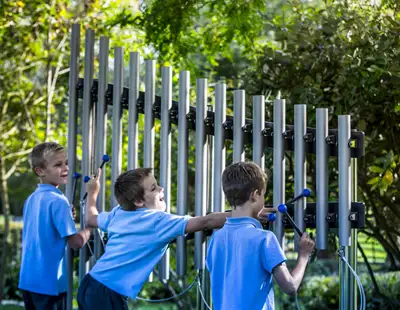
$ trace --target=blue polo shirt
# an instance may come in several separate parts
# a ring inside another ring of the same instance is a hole
[[[178,236],[185,234],[185,229],[188,222],[191,217],[174,215],[161,211],[142,208],[132,211],[124,211],[119,205],[110,212],[103,212],[98,215],[97,220],[98,227],[102,230],[108,233],[108,241],[106,247],[105,252],[90,271],[90,275],[95,279],[107,287],[122,295],[135,299],[147,279],[168,248],[168,244]]]
[[[20,289],[36,293],[48,295],[57,295],[67,291],[66,261],[64,257],[67,240],[66,237],[77,233],[70,206],[68,201],[61,191],[52,185],[48,184],[39,184],[35,192],[30,195],[24,204],[23,215],[22,254],[19,282]]]
[[[269,231],[263,230],[261,225],[256,219],[248,217],[240,218],[228,218],[224,226],[213,234],[209,243],[206,262],[206,266],[210,273],[213,305],[215,310],[225,310],[229,309],[242,310],[249,309],[253,310],[264,309],[274,309],[274,298],[272,278],[272,272],[273,268],[285,261],[287,261],[275,235]]]

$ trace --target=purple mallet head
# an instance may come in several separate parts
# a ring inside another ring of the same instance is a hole
[[[306,189],[303,190],[302,195],[305,197],[309,197],[311,194],[311,190],[310,190],[306,188]]]
[[[286,213],[287,211],[287,206],[284,204],[280,204],[278,207],[278,211],[281,213]]]
[[[89,182],[90,178],[89,176],[85,176],[84,179],[85,184],[86,183]]]
[[[79,179],[81,176],[81,174],[77,172],[74,172],[73,177],[73,179]]]

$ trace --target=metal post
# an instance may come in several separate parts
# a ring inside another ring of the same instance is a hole
[[[100,37],[100,52],[98,86],[97,118],[96,139],[96,162],[95,167],[99,167],[102,162],[102,158],[106,151],[107,113],[106,93],[108,86],[108,67],[109,45],[109,38],[105,37]],[[101,184],[97,202],[97,208],[99,212],[103,212],[105,209],[105,172],[103,172],[100,179]],[[103,233],[98,229],[94,236],[94,252],[96,260],[101,256],[104,250],[102,245],[102,241]]]
[[[171,144],[170,121],[170,117],[169,112],[172,105],[172,71],[171,67],[162,67],[162,86],[161,109],[161,127],[160,150],[160,184],[164,189],[164,200],[166,204],[166,212],[170,213],[171,169]],[[160,279],[161,281],[165,281],[169,280],[170,256],[169,248],[161,260],[159,271]]]
[[[112,118],[112,142],[111,173],[111,184],[115,184],[115,182],[119,175],[121,171],[122,157],[121,151],[122,139],[122,111],[121,100],[123,89],[123,85],[124,51],[122,47],[115,47],[114,52],[114,70],[113,93]],[[114,187],[111,185],[111,208],[114,208],[118,203],[115,197],[114,191]]]
[[[181,71],[179,79],[179,100],[178,123],[178,158],[177,203],[177,209],[178,215],[187,215],[187,200],[188,166],[188,128],[187,115],[189,111],[190,89],[190,71]],[[176,267],[178,276],[182,276],[186,274],[187,259],[186,250],[186,242],[185,237],[181,236],[177,238],[177,258],[176,256],[177,267]]]
[[[92,97],[93,70],[94,68],[94,31],[91,29],[87,29],[85,35],[85,57],[83,98],[82,125],[82,166],[81,170],[83,175],[88,175],[92,172],[90,170],[92,166],[91,157],[93,153],[92,146],[93,145],[91,140],[92,136],[92,118],[91,120],[93,106]],[[79,282],[85,276],[89,269],[87,253],[87,244],[80,249],[79,262]],[[80,224],[83,229],[85,226],[85,220],[81,210]],[[82,181],[81,198],[83,198],[83,196],[86,191],[86,184]]]
[[[80,24],[73,24],[71,34],[71,48],[70,65],[69,88],[69,97],[68,128],[68,144],[67,148],[68,154],[68,161],[70,172],[68,176],[68,181],[66,185],[66,195],[69,201],[73,202],[73,174],[76,169],[77,130],[77,112],[78,98],[76,88],[78,82],[79,72],[79,61],[80,39]],[[72,310],[73,288],[73,253],[71,248],[68,245],[66,250],[67,270],[67,280],[68,284],[67,297],[67,310]]]
[[[265,101],[264,96],[260,95],[261,96],[254,96],[253,99],[253,162],[260,166],[263,171],[265,167],[264,150],[264,140],[263,131],[265,127]]]
[[[273,165],[274,169],[273,178],[273,204],[276,208],[280,204],[285,203],[285,168],[284,135],[286,124],[286,106],[285,99],[274,99],[273,124],[273,139],[274,143],[273,156]],[[283,241],[284,235],[283,225],[282,223],[283,217],[281,213],[277,211],[277,217],[274,223],[274,233],[275,233],[279,243],[283,247],[284,245]]]
[[[328,182],[329,178],[328,167],[328,147],[327,143],[328,131],[328,109],[324,108],[318,108],[316,111],[316,245],[317,249],[326,250],[328,247],[328,224],[326,218],[328,214]]]
[[[351,229],[351,245],[348,249],[348,253],[345,254],[348,258],[348,262],[357,274],[357,259],[358,249],[357,245],[358,241],[358,233],[357,229]],[[354,276],[350,272],[348,277],[349,283],[348,285],[349,289],[349,310],[356,310],[358,302],[358,286]],[[357,201],[357,192],[358,188],[357,177],[357,158],[351,158],[351,172],[352,188],[351,195],[352,201]]]
[[[350,115],[339,115],[338,142],[339,170],[339,246],[343,246],[345,250],[345,256],[349,259],[349,247],[351,243],[350,223],[349,219],[351,204],[351,195],[352,191],[351,186],[351,170],[350,149],[349,144],[351,135],[350,128]],[[345,310],[349,309],[350,305],[350,295],[349,278],[351,275],[347,266],[341,259],[339,264],[340,268],[340,309]]]
[[[306,154],[304,137],[307,131],[307,124],[306,115],[307,117],[306,105],[302,104],[294,105],[294,143],[295,169],[294,173],[295,179],[294,181],[295,185],[295,191],[294,196],[300,195],[306,187]],[[303,198],[295,202],[294,207],[294,218],[295,222],[301,231],[303,232],[305,229],[304,215],[306,206],[306,198]],[[298,250],[299,235],[295,233],[294,235],[295,241],[295,249]]]
[[[213,186],[214,200],[214,212],[224,212],[224,195],[221,184],[223,183],[221,179],[223,171],[225,168],[225,130],[223,124],[226,118],[226,85],[221,83],[217,83],[215,90],[215,102],[214,125],[214,161],[213,178],[214,182]]]
[[[129,69],[130,74],[129,85],[129,101],[128,124],[128,170],[134,169],[137,167],[138,155],[138,121],[137,102],[139,97],[140,69],[140,52],[130,52]]]
[[[155,101],[155,86],[156,74],[155,70],[156,68],[156,60],[146,60],[145,63],[146,68],[145,85],[145,105],[144,109],[145,111],[144,134],[144,167],[149,168],[154,168],[154,147],[155,135],[154,122],[153,109]],[[153,273],[151,273],[148,278],[148,282],[153,282]]]
[[[234,90],[234,111],[233,134],[233,162],[244,161],[245,157],[244,150],[244,135],[243,128],[245,124],[245,90]]]

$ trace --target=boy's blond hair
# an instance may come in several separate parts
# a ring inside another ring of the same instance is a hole
[[[44,142],[34,147],[30,155],[29,156],[29,161],[32,169],[35,174],[36,174],[35,168],[46,168],[47,164],[47,158],[50,156],[54,155],[56,153],[64,150],[63,146],[55,142]]]

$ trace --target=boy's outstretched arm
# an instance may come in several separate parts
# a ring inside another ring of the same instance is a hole
[[[308,261],[310,255],[314,249],[315,243],[308,237],[307,233],[303,233],[303,234],[299,242],[299,251],[297,261],[295,266],[291,273],[289,271],[285,264],[277,266],[273,271],[274,278],[283,292],[289,295],[295,295],[302,281]]]
[[[97,198],[100,188],[100,184],[99,180],[101,173],[101,169],[98,169],[98,173],[97,176],[93,176],[89,181],[87,184],[87,194],[88,192],[85,208],[85,219],[86,225],[92,228],[96,228],[98,227],[97,222],[98,211],[96,205]]]
[[[214,212],[216,213],[211,213],[205,216],[194,217],[188,221],[185,231],[185,233],[191,233],[204,230],[208,230],[217,229],[222,227],[226,221],[226,217],[231,217],[231,212]]]

